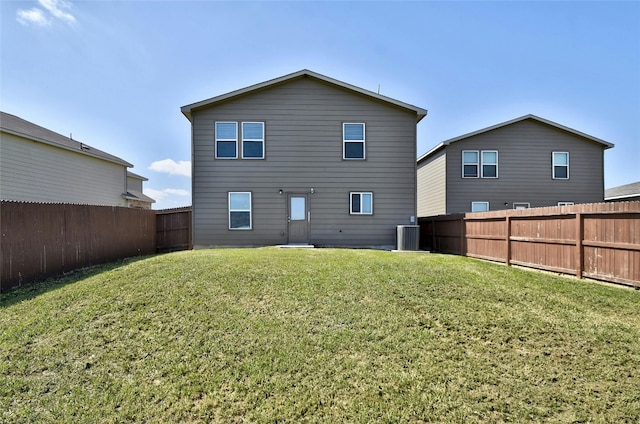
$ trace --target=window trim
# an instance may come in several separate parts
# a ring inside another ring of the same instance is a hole
[[[513,209],[516,210],[517,210],[516,206],[524,205],[525,207],[525,209],[527,209],[531,208],[530,203],[531,202],[513,202]]]
[[[361,191],[353,191],[349,193],[349,215],[373,215],[373,192]],[[364,208],[363,207],[363,195],[369,195],[371,200],[370,208],[370,212],[363,212]],[[360,195],[360,212],[353,212],[353,195]]]
[[[558,203],[557,201],[557,206],[571,206],[575,205],[575,203],[571,201],[559,201]]]
[[[214,145],[215,153],[215,159],[238,159],[238,123],[234,121],[215,121],[214,127],[215,135],[215,147]],[[235,157],[228,157],[222,156],[222,157],[218,155],[218,142],[228,142],[233,141],[235,144]],[[235,128],[235,138],[233,139],[218,138],[218,124],[234,124]]]
[[[480,178],[498,179],[498,164],[499,163],[498,152],[497,150],[496,150],[484,150],[480,151]],[[495,164],[491,163],[490,166],[495,166],[495,177],[491,176],[485,176],[484,173],[484,165],[485,167],[484,158],[484,153],[495,153],[496,157],[496,161]]]
[[[265,123],[262,121],[242,121],[241,124],[242,135],[241,136],[242,146],[241,151],[242,149],[242,159],[253,160],[259,160],[265,158]],[[262,142],[262,153],[260,157],[245,157],[244,146],[245,141],[248,142]],[[261,124],[262,130],[262,135],[261,139],[255,139],[245,138],[244,131],[244,124]]]
[[[473,213],[486,212],[490,211],[490,205],[488,201],[472,201],[471,204],[471,212]],[[486,204],[486,211],[475,211],[473,210],[474,204]]]
[[[252,224],[252,192],[246,191],[242,191],[240,192],[228,192],[228,229],[234,231],[251,230],[253,229]],[[249,228],[232,228],[231,223],[231,212],[249,212]],[[248,210],[246,209],[231,209],[231,198],[232,194],[249,194],[249,206]]]
[[[570,162],[570,157],[569,152],[565,151],[552,151],[552,179],[557,180],[569,180],[570,178],[569,168]],[[562,164],[556,165],[556,154],[566,154],[566,165]],[[566,167],[566,177],[556,177],[556,166],[560,167]]]
[[[480,178],[480,151],[478,150],[462,150],[461,158],[462,162],[462,178]],[[476,175],[474,176],[466,176],[465,173],[465,165],[475,165],[476,167]],[[466,163],[465,160],[465,153],[476,153],[477,157],[477,159],[475,163]]]
[[[343,141],[342,148],[343,152],[342,156],[343,160],[366,160],[366,123],[362,122],[342,122],[342,137]],[[347,140],[345,137],[345,131],[346,125],[361,125],[363,135],[362,140]],[[346,157],[346,143],[362,143],[362,157]]]

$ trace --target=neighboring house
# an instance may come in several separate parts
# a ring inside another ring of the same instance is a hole
[[[636,182],[611,188],[605,190],[605,201],[609,202],[620,201],[640,201],[640,181]]]
[[[117,157],[34,124],[11,114],[0,112],[0,200],[120,206],[127,207],[131,201],[128,191],[127,169],[133,165]],[[144,196],[142,203],[150,204],[154,200]],[[135,183],[133,189],[141,192],[141,179],[139,184]]]
[[[289,244],[310,244],[326,246],[394,246],[396,225],[416,223],[416,124],[427,114],[425,110],[307,70],[288,75],[182,107],[181,111],[192,124],[193,243],[195,247]]]
[[[418,159],[418,216],[423,217],[451,213],[564,205],[578,203],[602,202],[604,198],[603,158],[605,149],[612,148],[613,144],[533,115],[528,115],[445,141],[441,143]]]
[[[143,193],[143,181],[147,181],[149,179],[129,171],[127,173],[127,191],[124,196],[128,203],[128,207],[146,209],[151,209],[152,204],[156,201]]]

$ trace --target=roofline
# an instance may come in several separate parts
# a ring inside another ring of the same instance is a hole
[[[133,172],[129,171],[127,171],[127,177],[130,177],[139,179],[143,181],[148,181],[148,178],[145,177],[137,174]]]
[[[445,145],[441,142],[430,150],[428,151],[417,159],[417,163],[419,164],[438,151],[442,149]]]
[[[614,144],[592,136],[543,118],[537,116],[532,114],[530,114],[517,118],[491,126],[459,136],[443,141],[426,153],[418,158],[418,163],[434,153],[441,148],[461,140],[500,128],[522,121],[529,119],[532,119],[545,124],[576,135],[602,145],[606,149],[614,147]]]
[[[627,194],[624,195],[604,197],[604,200],[615,200],[629,198],[636,197],[640,197],[640,192],[637,193]]]
[[[106,158],[96,154],[89,150],[79,150],[51,141],[12,130],[4,127],[0,127],[0,131],[9,134],[30,140],[38,142],[69,151],[86,155],[98,159],[128,167],[134,167],[134,165],[122,159],[109,154],[109,155],[114,157],[114,159]],[[74,140],[82,145],[89,146],[76,140]]]
[[[305,69],[273,79],[224,94],[180,107],[181,111],[190,122],[191,120],[191,111],[212,105],[219,102],[282,83],[295,79],[307,76],[353,91],[378,100],[393,104],[393,105],[416,112],[418,122],[426,116],[428,111],[410,104],[402,102],[397,100],[329,77],[306,69]]]
[[[443,142],[446,146],[459,140],[497,129],[503,127],[528,119],[532,119],[568,132],[590,140],[603,145],[606,149],[614,147],[614,144],[605,141],[587,134],[581,132],[546,119],[537,116],[532,114],[530,114],[517,118],[482,129],[447,140]]]
[[[156,203],[156,200],[148,196],[141,192],[139,192],[132,190],[122,193],[122,197],[129,200],[136,200],[148,203]]]

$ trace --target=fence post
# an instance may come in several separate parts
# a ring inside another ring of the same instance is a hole
[[[583,215],[578,211],[575,216],[576,222],[576,278],[582,278],[583,268],[583,250],[584,228],[584,224]]]
[[[507,266],[511,266],[511,248],[512,250],[510,236],[511,238],[511,220],[509,215],[506,215],[505,219],[506,225],[506,257],[505,262]]]
[[[465,224],[465,216],[463,215],[460,219],[460,254],[466,256],[467,251],[466,253],[465,241],[466,237]]]

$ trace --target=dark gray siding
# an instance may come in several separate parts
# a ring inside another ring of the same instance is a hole
[[[533,120],[526,120],[457,141],[447,146],[447,213],[469,212],[471,208],[471,201],[489,201],[491,210],[513,208],[513,202],[527,202],[531,207],[554,206],[559,202],[589,203],[603,201],[604,193],[603,166],[603,146],[575,135]],[[462,178],[462,163],[461,154],[462,150],[498,150],[498,179],[476,178]],[[552,154],[555,150],[569,152],[570,176],[568,180],[552,180]]]
[[[321,245],[364,246],[392,246],[395,242],[395,226],[409,223],[410,217],[416,215],[416,114],[310,78],[301,78],[192,112],[194,245],[199,246],[225,246],[278,244],[287,242],[286,195],[277,193],[281,189],[286,193],[309,193],[312,187],[316,193],[309,195],[311,216],[310,243]],[[233,159],[214,159],[214,122],[231,121],[265,121],[265,160]],[[228,230],[227,195],[229,191],[252,191],[253,230]],[[366,126],[366,160],[342,160],[342,122],[364,122]],[[349,191],[369,191],[374,193],[373,216],[349,216]]]

